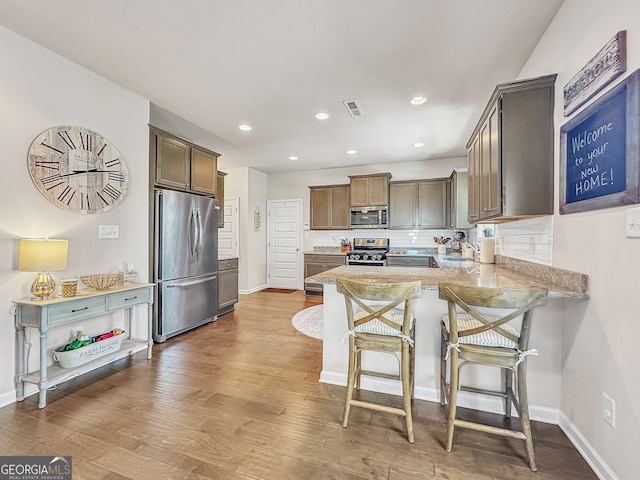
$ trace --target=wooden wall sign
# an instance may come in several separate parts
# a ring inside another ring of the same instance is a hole
[[[620,206],[627,204],[640,203],[640,134],[640,102],[639,87],[640,69],[636,71],[560,128],[560,214]]]
[[[578,72],[564,88],[564,115],[568,116],[580,107],[589,99],[613,80],[626,71],[626,29],[617,33],[596,55],[589,63]]]

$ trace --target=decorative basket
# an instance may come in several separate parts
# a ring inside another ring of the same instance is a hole
[[[105,273],[101,274],[84,275],[80,277],[81,281],[86,285],[97,290],[104,290],[109,288],[123,281],[123,273]]]
[[[124,332],[107,339],[93,343],[77,349],[68,351],[61,351],[64,347],[64,345],[54,350],[53,356],[55,361],[58,361],[62,368],[72,368],[114,352],[118,351],[121,347],[125,337]]]

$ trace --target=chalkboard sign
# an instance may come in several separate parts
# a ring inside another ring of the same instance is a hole
[[[560,134],[561,142],[560,161],[560,210],[561,214],[639,203],[639,163],[640,157],[639,78],[640,70],[636,70],[632,75],[599,99],[574,118],[561,127]]]

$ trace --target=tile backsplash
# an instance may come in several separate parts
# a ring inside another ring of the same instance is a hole
[[[420,248],[437,247],[434,237],[447,237],[452,238],[456,230],[439,229],[433,230],[399,230],[377,229],[363,229],[359,230],[343,230],[345,231],[331,230],[326,231],[320,230],[314,230],[309,232],[314,236],[312,246],[340,246],[340,238],[346,238],[353,243],[353,238],[389,238],[391,248],[398,247],[413,247]]]
[[[550,266],[553,266],[553,216],[546,216],[500,224],[492,225],[496,241],[495,254]],[[307,248],[318,247],[340,247],[340,238],[345,238],[352,242],[354,237],[390,238],[390,248],[399,247],[411,247],[422,248],[437,247],[434,237],[448,237],[452,238],[456,230],[399,230],[377,229],[363,229],[359,230],[311,230],[305,241]],[[482,235],[483,224],[475,228],[464,231],[470,243],[478,243]]]
[[[494,225],[496,242],[496,254],[551,266],[553,265],[553,216],[546,216],[518,221]]]

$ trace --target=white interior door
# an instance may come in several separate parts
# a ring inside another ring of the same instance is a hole
[[[219,228],[218,235],[218,256],[239,257],[239,197],[233,197],[224,200],[224,206],[221,206],[222,212],[224,216],[224,228]]]
[[[302,289],[302,208],[302,199],[267,201],[268,215],[268,260],[267,265],[268,271],[267,286],[271,288]]]

